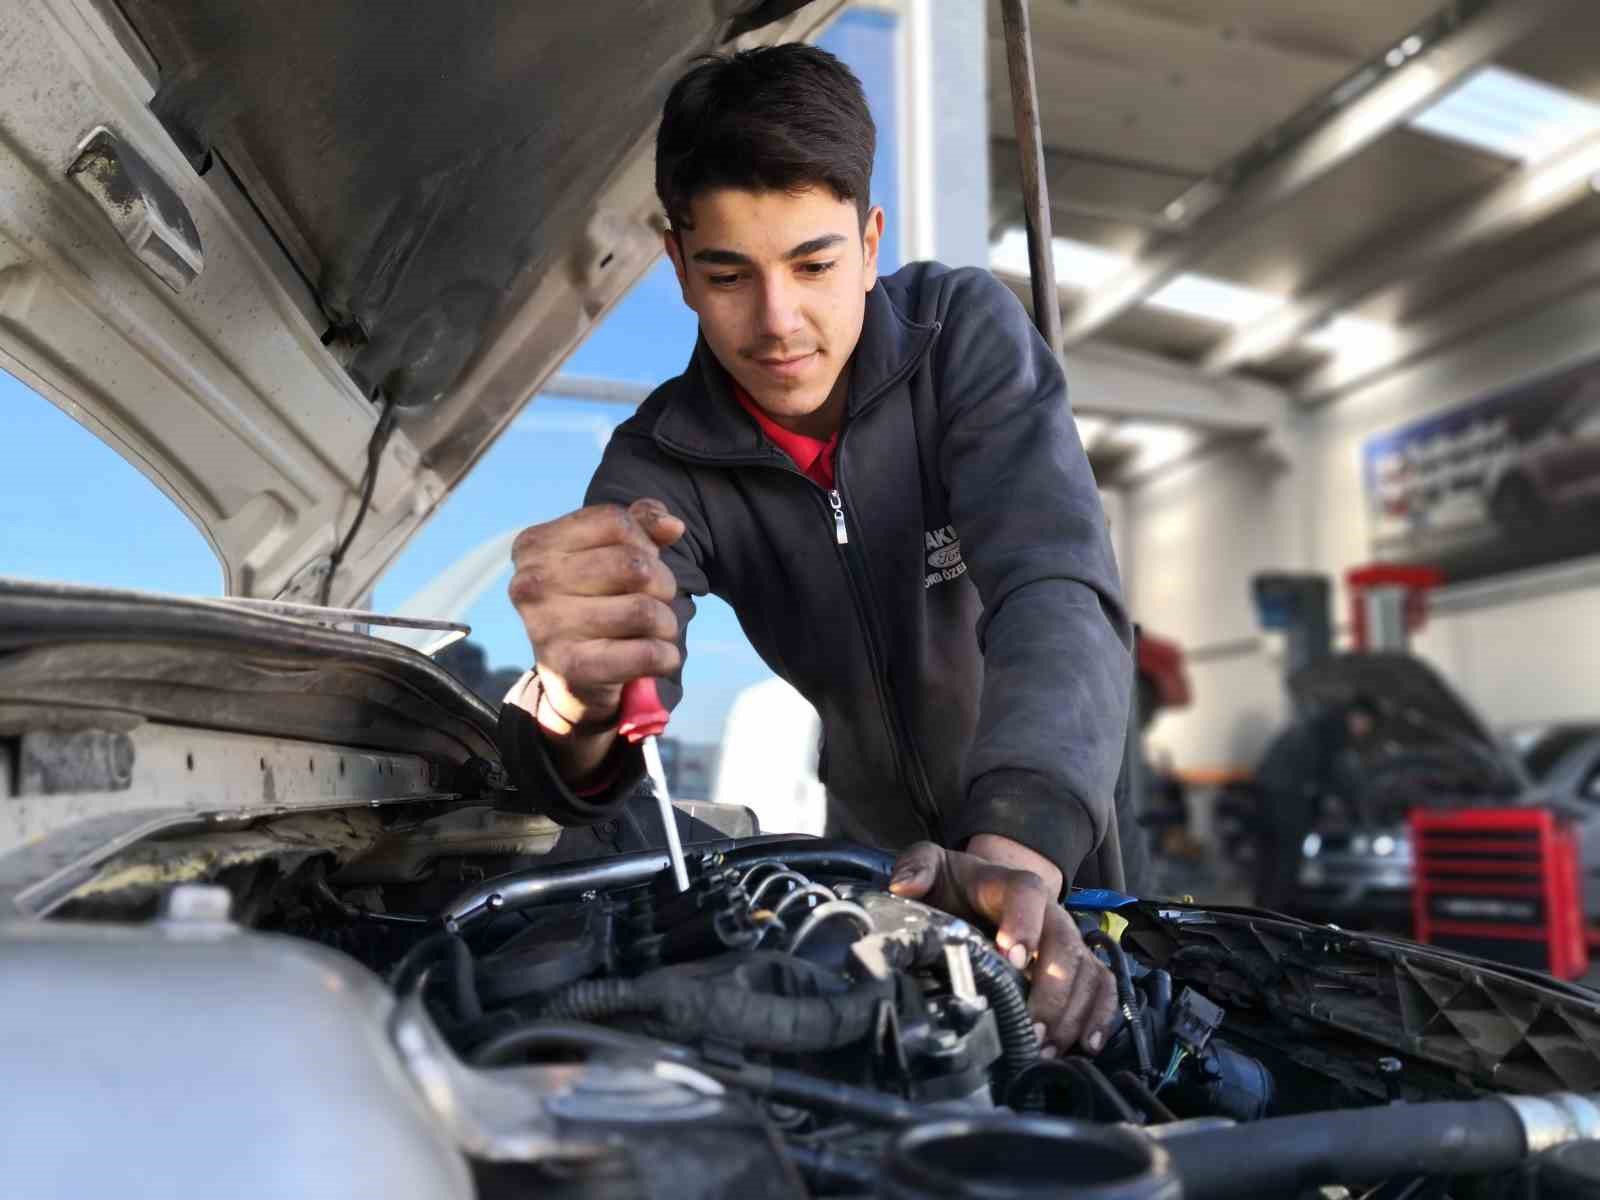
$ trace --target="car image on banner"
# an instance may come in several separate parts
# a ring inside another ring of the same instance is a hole
[[[1473,401],[1367,440],[1362,453],[1374,559],[1424,563],[1440,568],[1449,582],[1459,582],[1600,552],[1600,523],[1582,519],[1600,508],[1600,364],[1587,363],[1565,372]]]

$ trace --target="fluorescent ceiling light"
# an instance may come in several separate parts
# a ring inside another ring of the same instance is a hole
[[[1148,306],[1224,325],[1246,327],[1264,319],[1287,303],[1285,297],[1203,274],[1185,272],[1143,301]],[[1128,256],[1072,239],[1058,238],[1052,240],[1058,285],[1087,291],[1115,277],[1132,264]],[[1305,345],[1332,353],[1371,352],[1388,345],[1394,336],[1392,326],[1359,318],[1336,317],[1302,340]],[[990,264],[994,271],[1025,277],[1029,273],[1025,231],[1013,228],[991,247]],[[1588,163],[1573,168],[1589,172]]]
[[[1051,241],[1057,286],[1085,290],[1105,282],[1127,267],[1130,260],[1124,255],[1072,239],[1055,238]],[[1026,234],[1022,228],[1009,229],[991,248],[990,261],[992,270],[1023,276],[1030,274]]]
[[[1391,353],[1396,334],[1393,325],[1364,318],[1348,316],[1337,316],[1312,331],[1301,340],[1304,345],[1336,356],[1353,358],[1377,358]]]
[[[1282,304],[1282,298],[1204,275],[1183,274],[1145,301],[1152,306],[1226,324],[1251,323]],[[1053,255],[1058,286],[1087,291],[1106,282],[1128,268],[1132,261],[1127,256],[1073,239],[1054,238]],[[1029,275],[1026,235],[1022,229],[1012,228],[991,247],[990,264],[994,271],[1023,276]]]
[[[1412,127],[1440,138],[1461,142],[1512,160],[1535,161],[1563,149],[1585,135],[1600,130],[1600,106],[1574,93],[1494,65],[1484,67],[1409,122]]]
[[[1225,324],[1247,324],[1260,319],[1282,304],[1283,298],[1200,274],[1183,274],[1150,296],[1146,302],[1151,306]]]

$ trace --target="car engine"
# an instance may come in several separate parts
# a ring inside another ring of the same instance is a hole
[[[1120,1027],[1099,1056],[1042,1056],[1026,1011],[1027,982],[971,924],[885,891],[892,856],[845,841],[758,837],[694,845],[689,890],[680,894],[660,850],[535,865],[440,892],[440,880],[380,887],[311,859],[246,888],[228,874],[159,891],[160,913],[146,923],[107,922],[80,904],[59,920],[0,928],[9,975],[0,1004],[13,1095],[37,1085],[83,1112],[118,1112],[115,1133],[69,1175],[33,1153],[50,1119],[35,1107],[0,1133],[0,1147],[23,1195],[76,1195],[103,1170],[169,1171],[162,1194],[538,1197],[1136,1197],[1199,1200],[1237,1196],[1552,1198],[1597,1194],[1600,1105],[1576,1091],[1600,1084],[1600,1026],[1585,995],[1452,970],[1423,951],[1251,913],[1077,894],[1074,915],[1119,982]],[[1500,1037],[1474,999],[1442,994],[1473,989],[1512,1010],[1540,1051],[1474,1067],[1472,1040]],[[1402,975],[1437,997],[1433,1015],[1416,1011]]]

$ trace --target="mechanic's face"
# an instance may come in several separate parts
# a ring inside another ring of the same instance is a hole
[[[882,208],[872,209],[863,231],[854,202],[839,200],[828,187],[818,185],[796,193],[718,189],[696,197],[691,206],[692,228],[666,234],[665,241],[687,303],[698,315],[702,334],[719,361],[767,414],[784,427],[812,436],[826,436],[839,426],[847,383],[845,370],[862,330],[866,294],[876,283],[878,249],[884,225]]]

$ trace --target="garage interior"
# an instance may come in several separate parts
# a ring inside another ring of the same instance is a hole
[[[1380,493],[1363,448],[1396,430],[1510,390],[1581,391],[1583,370],[1600,349],[1600,9],[1580,3],[1385,2],[1089,0],[1033,5],[1040,111],[1068,369],[1081,435],[1103,486],[1130,608],[1143,630],[1179,645],[1193,698],[1154,713],[1144,746],[1158,785],[1185,787],[1190,832],[1215,852],[1230,839],[1229,791],[1250,777],[1297,711],[1285,683],[1295,659],[1291,635],[1264,625],[1251,580],[1272,574],[1326,579],[1333,652],[1353,648],[1350,571],[1379,561],[1443,568],[1443,585],[1426,592],[1407,643],[1493,739],[1527,749],[1559,731],[1578,742],[1596,729],[1600,574],[1592,511],[1581,498],[1539,509],[1535,525],[1569,527],[1558,549],[1438,559],[1374,516]],[[990,6],[991,266],[1029,304],[1025,211],[998,8]],[[1434,481],[1470,494],[1489,455],[1433,468]],[[1565,783],[1574,822],[1600,797],[1600,777]],[[1480,511],[1478,539],[1518,540]],[[1404,857],[1408,848],[1379,829],[1370,838]],[[1350,920],[1373,919],[1350,894]]]
[[[1600,1194],[1600,492],[1600,4],[1582,0],[481,0],[454,7],[331,0],[10,0],[0,24],[0,557],[0,1073],[20,1098],[0,1127],[8,1194],[587,1200],[1142,1197],[1146,1200],[1587,1200]],[[719,313],[666,261],[653,125],[675,80],[707,51],[781,46],[778,128],[800,111],[832,164],[844,112],[857,168],[833,209],[757,186],[760,211],[697,251]],[[869,183],[887,232],[855,242],[866,127],[855,86],[878,134]],[[674,638],[691,610],[686,660],[600,661],[633,638]],[[718,343],[810,394],[748,387]],[[891,362],[880,336],[916,310],[917,351]],[[782,504],[755,505],[756,473],[793,467]],[[794,104],[790,85],[820,70],[830,108]],[[692,345],[710,390],[670,389]],[[1059,339],[1081,457],[1047,346]],[[691,427],[725,402],[727,446]],[[628,504],[657,492],[684,532]],[[1084,461],[1098,484],[1129,633]],[[807,321],[835,341],[787,345]]]

